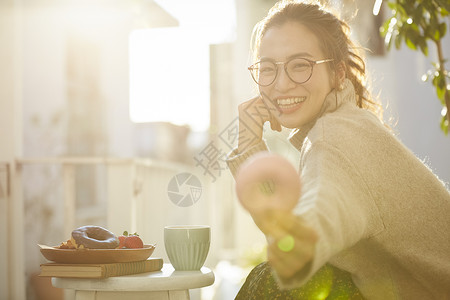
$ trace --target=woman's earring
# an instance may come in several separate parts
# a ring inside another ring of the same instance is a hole
[[[337,90],[340,91],[342,91],[344,88],[344,86],[342,82],[340,83],[339,84]]]

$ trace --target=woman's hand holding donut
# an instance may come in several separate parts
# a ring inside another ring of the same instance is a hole
[[[243,152],[261,141],[263,133],[263,127],[265,122],[269,121],[271,125],[271,129],[277,131],[281,131],[281,126],[278,121],[274,118],[269,105],[259,96],[254,98],[240,104],[238,108],[239,116],[239,127],[238,148],[238,152]]]
[[[267,216],[263,222],[258,225],[266,235],[268,243],[267,253],[268,261],[271,266],[282,280],[288,280],[303,271],[308,271],[308,265],[314,257],[315,246],[318,239],[316,232],[305,224],[300,217],[295,216],[290,212],[272,210],[269,216]]]
[[[298,173],[289,161],[280,156],[271,154],[267,152],[263,152],[256,155],[243,164],[236,175],[236,189],[239,200],[243,206],[252,216],[256,224],[266,236],[268,241],[268,261],[282,279],[287,279],[304,270],[313,257],[317,238],[316,232],[305,224],[300,217],[294,215],[292,211],[300,197],[301,185]]]

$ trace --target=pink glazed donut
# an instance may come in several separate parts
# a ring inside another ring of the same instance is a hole
[[[261,152],[248,159],[241,167],[236,174],[236,190],[238,198],[244,208],[253,214],[257,214],[266,210],[274,209],[290,211],[294,208],[297,203],[300,196],[301,186],[299,175],[291,163],[286,159],[281,156],[267,152]]]

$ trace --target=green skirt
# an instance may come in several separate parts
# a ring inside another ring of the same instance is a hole
[[[294,300],[303,299],[307,300],[332,299],[346,300],[350,299],[355,300],[364,299],[355,285],[352,280],[350,273],[341,270],[328,264],[323,267],[305,284],[299,288],[288,290],[281,290],[278,286],[272,274],[271,268],[267,262],[264,262],[255,267],[250,273],[234,300],[260,300],[265,299],[272,300],[279,299]]]

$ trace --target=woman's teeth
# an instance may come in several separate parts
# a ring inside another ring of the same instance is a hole
[[[279,99],[278,98],[277,103],[280,107],[281,106],[285,107],[292,106],[305,101],[306,99],[306,97],[297,97],[293,98]]]

